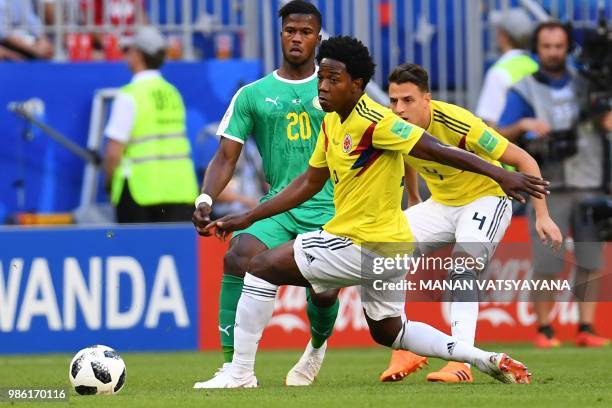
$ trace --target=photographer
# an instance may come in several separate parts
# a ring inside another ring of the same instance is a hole
[[[580,79],[567,68],[567,57],[572,47],[572,33],[568,27],[555,20],[539,24],[534,33],[533,49],[540,61],[540,69],[535,73],[517,82],[508,93],[507,103],[499,123],[501,133],[512,141],[519,140],[538,161],[544,178],[551,181],[551,195],[549,199],[550,214],[565,236],[571,230],[575,242],[576,274],[575,287],[583,289],[588,286],[589,293],[598,293],[595,285],[597,273],[602,266],[602,245],[594,222],[585,222],[585,202],[603,195],[603,144],[599,132],[612,130],[612,115],[609,111],[592,118],[581,119],[580,108]],[[535,213],[533,207],[528,209],[533,255],[534,279],[552,279],[564,269],[564,259],[542,244],[535,233]],[[608,340],[595,335],[592,325],[597,303],[584,301],[586,297],[594,298],[576,290],[574,295],[579,302],[580,322],[576,345],[596,347],[608,344]],[[535,344],[542,348],[557,347],[560,343],[550,325],[550,313],[554,304],[553,296],[536,298],[535,308],[539,326]]]

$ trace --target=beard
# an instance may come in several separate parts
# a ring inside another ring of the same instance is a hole
[[[548,62],[546,61],[542,61],[540,62],[542,70],[557,74],[564,72],[566,68],[566,63],[565,59],[560,61],[552,61]]]

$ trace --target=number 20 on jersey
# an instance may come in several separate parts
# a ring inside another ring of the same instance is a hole
[[[295,141],[299,139],[306,140],[310,139],[312,133],[309,116],[307,112],[295,113],[297,112],[291,112],[287,114],[286,119],[288,119],[287,132],[287,136],[289,140]]]

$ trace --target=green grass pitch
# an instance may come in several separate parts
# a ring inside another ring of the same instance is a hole
[[[215,352],[140,353],[123,353],[127,368],[126,385],[119,395],[111,396],[79,396],[71,389],[68,403],[43,403],[45,407],[67,406],[104,407],[218,407],[312,407],[316,408],[333,406],[412,407],[566,407],[570,406],[591,407],[612,407],[612,348],[598,349],[583,349],[567,346],[555,350],[543,351],[527,346],[487,344],[485,349],[505,351],[527,364],[533,374],[533,384],[528,386],[501,384],[476,371],[474,384],[450,384],[426,383],[425,374],[442,366],[442,360],[430,359],[430,365],[398,383],[379,383],[378,376],[388,362],[389,352],[383,348],[360,349],[333,349],[328,351],[326,361],[315,384],[307,388],[288,388],[283,385],[284,375],[301,354],[297,351],[259,352],[256,369],[261,389],[196,391],[191,388],[196,380],[208,379],[220,364],[222,354]],[[70,387],[67,374],[71,355],[43,355],[39,356],[0,356],[0,387],[18,386],[32,388],[58,386]],[[14,407],[36,406],[30,403],[19,402]]]

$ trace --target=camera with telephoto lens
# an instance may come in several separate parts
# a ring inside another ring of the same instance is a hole
[[[585,118],[597,118],[606,113],[612,111],[612,27],[608,27],[603,7],[599,7],[598,27],[585,31],[583,45],[578,53],[577,60],[580,76],[584,79],[583,96],[581,100],[581,110]],[[603,129],[599,132],[603,142],[604,189],[608,194],[612,193],[612,132],[607,132]]]
[[[598,24],[595,29],[589,29],[585,31],[583,44],[578,53],[577,60],[580,74],[587,82],[587,106],[583,106],[592,114],[600,114],[612,110],[612,29],[607,26],[604,11],[600,9]]]
[[[547,138],[533,138],[524,140],[522,143],[526,150],[535,158],[538,163],[555,162],[561,161],[575,155],[578,151],[577,140],[577,130],[575,127],[567,130],[559,130],[550,132]]]

